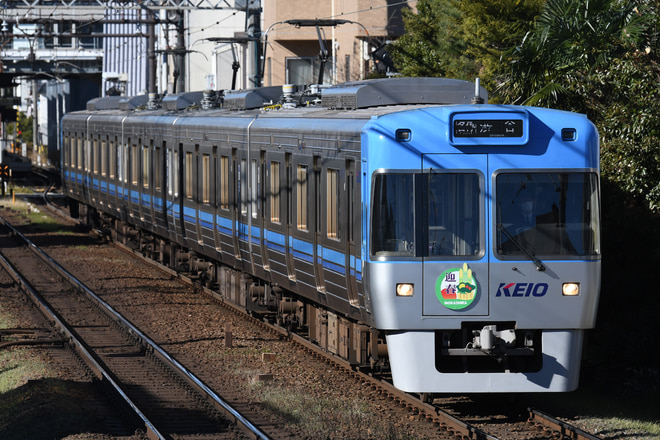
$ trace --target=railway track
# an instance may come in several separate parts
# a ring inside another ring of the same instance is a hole
[[[339,359],[322,351],[302,337],[288,333],[285,329],[266,323],[259,319],[251,318],[254,322],[272,332],[278,332],[281,338],[290,339],[327,363],[350,372],[363,387],[368,387],[374,395],[378,395],[395,406],[403,408],[405,412],[417,418],[426,420],[436,431],[438,436],[452,438],[481,439],[511,438],[523,438],[489,433],[489,426],[481,428],[473,424],[467,423],[433,405],[429,405],[421,399],[399,391],[387,383],[379,380],[367,372],[357,371]],[[578,438],[593,439],[598,438],[585,433],[579,435],[587,435],[583,437],[576,436],[579,430],[560,421],[552,430],[548,425],[555,422],[544,422],[542,427],[536,428],[530,424],[528,434],[522,434],[524,438],[534,439],[553,438]],[[199,288],[200,291],[204,291],[211,296],[218,296],[216,292]],[[124,247],[125,251],[137,256],[141,255]],[[538,422],[540,415],[534,415],[536,426],[541,426]],[[230,305],[219,298],[219,302],[232,309]],[[179,278],[186,279],[180,274],[172,274]]]
[[[440,432],[455,438],[481,440],[497,440],[501,437],[492,434],[445,411],[439,407],[427,402],[428,396],[410,394],[399,390],[386,380],[377,376],[368,371],[363,371],[356,369],[347,362],[333,354],[324,351],[304,337],[277,325],[255,317],[245,315],[243,310],[224,300],[218,293],[204,287],[200,287],[207,295],[216,299],[219,303],[271,332],[277,332],[316,357],[332,365],[345,371],[361,382],[366,383],[373,389],[398,405],[407,408],[411,413],[420,414],[421,418],[438,427]],[[528,408],[529,417],[527,421],[529,429],[524,437],[538,439],[587,440],[603,440],[599,437],[586,432],[577,427],[553,417],[542,411],[532,408]],[[161,270],[174,274],[170,269],[163,266],[144,256],[139,252],[117,243],[113,243],[114,246],[145,261]],[[190,284],[195,284],[194,280],[181,273],[175,273],[176,276]]]
[[[191,434],[198,438],[237,438],[237,425],[247,438],[272,439],[223,400],[145,335],[61,266],[48,256],[8,223],[3,221],[3,227],[12,232],[2,240],[14,240],[15,246],[4,244],[0,260],[5,269],[33,300],[47,318],[52,321],[97,377],[112,389],[141,422],[148,436],[155,439],[182,438]]]

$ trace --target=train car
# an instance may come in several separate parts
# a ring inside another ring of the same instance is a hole
[[[63,189],[90,223],[111,230],[114,237],[171,267],[187,271],[224,298],[280,324],[301,327],[319,346],[358,365],[389,367],[396,387],[415,393],[469,393],[570,391],[577,388],[584,332],[595,325],[600,285],[599,137],[594,125],[583,115],[541,108],[487,104],[487,91],[468,82],[435,78],[391,78],[347,83],[325,88],[288,86],[248,90],[171,95],[161,99],[132,98],[90,101],[87,110],[64,115],[63,124]]]

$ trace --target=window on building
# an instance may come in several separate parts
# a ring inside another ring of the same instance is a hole
[[[75,33],[80,36],[79,39],[79,46],[84,49],[102,49],[102,38],[94,36],[94,34],[103,34],[103,21],[95,21],[90,23],[77,23]]]
[[[292,57],[290,58],[286,58],[286,79],[288,84],[306,84],[317,83],[319,75],[320,63],[318,57]],[[323,79],[323,84],[332,84],[332,67],[334,62],[332,58],[329,58],[325,65]]]

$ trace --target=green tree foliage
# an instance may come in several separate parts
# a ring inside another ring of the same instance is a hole
[[[660,92],[658,84],[660,77],[660,67],[654,58],[643,52],[628,54],[609,63],[608,68],[594,73],[592,80],[602,86],[596,90],[591,103],[593,107],[590,111],[599,127],[601,135],[601,157],[603,177],[617,183],[620,188],[635,200],[643,201],[653,212],[660,213],[660,118]]]
[[[33,141],[33,120],[32,116],[28,117],[23,113],[18,113],[17,118],[17,123],[18,129],[21,133],[20,137],[22,142],[32,145]]]
[[[417,4],[417,14],[411,10],[403,10],[403,19],[406,32],[392,45],[390,54],[400,73],[404,76],[424,76],[428,77],[449,76],[450,66],[459,56],[460,48],[452,49],[449,36],[455,31],[459,11],[452,7],[452,0],[420,0]]]
[[[400,73],[405,76],[437,76],[471,80],[480,76],[488,90],[494,90],[493,84],[488,83],[499,69],[505,49],[517,43],[531,27],[543,4],[543,0],[420,0],[417,4],[417,12],[405,11],[403,16],[406,32],[393,46],[391,55]]]
[[[602,69],[606,69],[611,61],[620,57],[636,46],[639,40],[644,38],[648,20],[638,9],[634,2],[622,2],[618,0],[547,0],[534,28],[516,45],[509,49],[506,56],[511,62],[500,70],[500,91],[507,102],[557,107],[580,111],[586,109],[583,92],[587,91],[582,84],[598,87],[597,83],[591,83],[590,76]]]

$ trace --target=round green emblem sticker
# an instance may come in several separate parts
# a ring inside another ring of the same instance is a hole
[[[437,278],[435,289],[436,295],[441,304],[450,309],[455,310],[463,309],[472,304],[477,294],[477,284],[471,269],[470,270],[465,262],[462,268],[453,268],[445,271]]]

